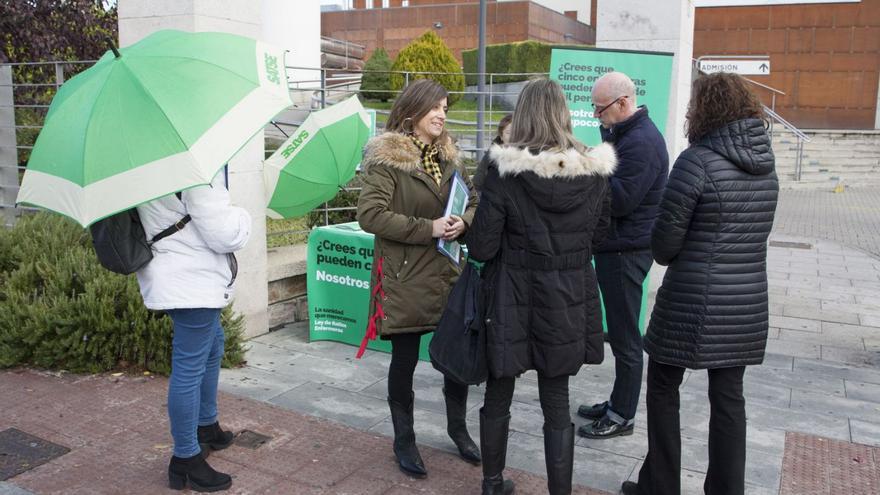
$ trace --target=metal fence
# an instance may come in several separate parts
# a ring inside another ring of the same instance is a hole
[[[92,65],[95,61],[61,61],[0,65],[0,210],[7,226],[13,224],[18,216],[35,209],[15,205],[21,177],[53,96],[65,81]],[[273,153],[287,136],[307,118],[308,114],[355,94],[360,94],[363,71],[287,66],[288,84],[294,104],[279,115],[266,129],[266,157]],[[514,83],[500,85],[494,82],[500,78],[546,76],[546,73],[512,74],[485,73],[486,89],[483,93],[486,104],[484,125],[479,127],[475,105],[469,103],[453,105],[446,121],[451,133],[456,139],[463,154],[473,166],[490,143],[501,117],[512,110],[520,88]],[[276,239],[303,241],[312,227],[353,219],[357,194],[360,190],[360,182],[357,176],[333,200],[316,209],[291,228],[270,229],[269,237],[270,245],[284,243]],[[389,103],[367,102],[365,106],[376,108],[377,128],[381,131],[396,91],[375,89],[371,93],[387,93]],[[405,84],[417,78],[446,74],[421,72],[389,72],[401,76]],[[467,88],[463,91],[450,91],[465,101],[475,101],[481,93]],[[475,73],[462,73],[464,77],[480,75]]]

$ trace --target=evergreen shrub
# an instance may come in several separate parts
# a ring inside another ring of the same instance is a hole
[[[400,51],[392,67],[392,71],[403,72],[434,72],[443,74],[411,74],[408,79],[412,80],[426,78],[434,80],[443,86],[448,92],[459,92],[454,94],[450,93],[447,100],[448,105],[451,106],[461,98],[461,93],[464,89],[465,82],[461,67],[444,41],[434,31],[428,31],[414,40]],[[404,74],[392,73],[391,78],[391,88],[395,91],[399,91],[404,87],[406,80]]]
[[[384,102],[392,98],[390,77],[393,63],[383,48],[377,48],[364,65],[363,74],[361,85],[361,97],[365,99],[378,100]]]
[[[61,215],[39,213],[20,218],[14,229],[0,229],[0,368],[23,366],[92,373],[110,371],[149,371],[162,374],[170,373],[172,329],[171,319],[163,314],[147,310],[143,303],[135,276],[118,275],[103,268],[97,261],[88,232]],[[223,366],[235,366],[244,362],[243,319],[227,307],[223,312],[223,324],[226,331],[226,344]]]

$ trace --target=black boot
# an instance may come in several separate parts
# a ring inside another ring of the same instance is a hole
[[[483,473],[482,490],[482,495],[509,495],[515,493],[515,487],[513,481],[503,479],[503,472],[506,462],[507,439],[510,419],[510,415],[500,418],[487,418],[481,408],[480,413],[480,431]]]
[[[445,399],[447,422],[447,430],[450,437],[458,448],[461,457],[466,461],[476,465],[480,464],[481,460],[480,451],[469,434],[467,428],[465,419],[467,406],[466,400],[467,388],[464,388],[465,392],[464,401],[461,401],[448,392],[447,388],[444,386],[443,391]]]
[[[231,477],[227,474],[215,471],[207,462],[203,455],[200,453],[192,457],[186,458],[172,457],[168,468],[169,488],[176,490],[183,490],[188,482],[191,489],[198,492],[213,492],[228,489],[232,483]]]
[[[548,480],[549,495],[567,495],[571,493],[572,489],[573,450],[574,444],[574,425],[572,424],[563,429],[552,429],[546,423],[543,428],[544,436],[545,458]]]
[[[413,409],[414,405],[414,397],[411,392],[408,404],[403,404],[396,402],[389,397],[388,401],[391,413],[394,430],[394,440],[393,449],[398,460],[400,469],[406,474],[419,478],[427,477],[427,472],[415,442]]]
[[[222,430],[219,425],[219,421],[206,426],[198,426],[197,431],[198,441],[203,451],[207,454],[211,450],[222,450],[233,444],[234,434],[231,432]]]

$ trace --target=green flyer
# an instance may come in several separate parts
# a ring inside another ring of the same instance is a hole
[[[669,53],[584,48],[586,49],[553,49],[551,57],[550,78],[560,83],[563,87],[571,114],[573,130],[576,137],[584,143],[593,146],[600,143],[599,120],[593,117],[591,93],[595,81],[606,73],[616,71],[626,73],[635,83],[637,104],[648,106],[650,118],[664,135],[667,121],[673,54]]]

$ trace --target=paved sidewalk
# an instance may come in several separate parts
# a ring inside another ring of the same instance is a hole
[[[14,427],[71,449],[68,453],[0,484],[0,495],[43,494],[149,494],[178,493],[167,488],[167,465],[172,449],[165,412],[166,378],[61,375],[24,370],[0,373],[0,397],[4,398],[0,419],[3,429]],[[431,473],[425,480],[412,480],[396,468],[387,438],[319,418],[307,416],[259,401],[221,393],[220,407],[223,424],[237,432],[247,429],[273,437],[255,451],[238,445],[210,454],[211,465],[234,476],[232,489],[222,493],[311,495],[326,494],[400,495],[413,493],[453,495],[479,492],[481,470],[446,452],[424,446],[420,450]],[[511,470],[506,474],[517,483],[520,493],[543,493],[547,482],[537,475]],[[577,495],[602,495],[598,492],[576,486]]]

